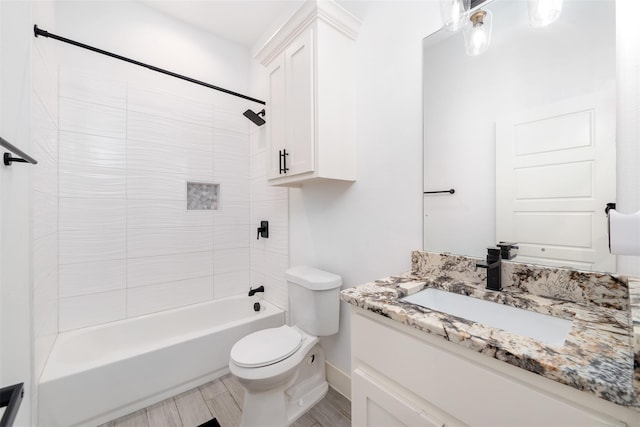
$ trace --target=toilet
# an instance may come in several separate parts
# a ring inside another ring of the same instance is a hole
[[[288,289],[289,303],[289,322],[292,326],[285,325],[280,327],[261,330],[248,335],[235,343],[231,350],[229,366],[231,372],[246,390],[242,414],[241,427],[279,427],[288,426],[324,397],[328,389],[325,373],[325,357],[317,337],[337,334],[339,327],[339,293],[342,282],[340,276],[306,266],[296,266],[285,271]]]

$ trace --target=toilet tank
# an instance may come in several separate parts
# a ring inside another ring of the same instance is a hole
[[[288,284],[290,324],[298,327],[310,334],[316,336],[323,336],[335,334],[339,329],[339,308],[340,302],[339,293],[342,282],[340,276],[307,266],[297,266],[286,270],[285,275]]]

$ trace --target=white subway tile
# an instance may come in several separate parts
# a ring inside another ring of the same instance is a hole
[[[127,239],[127,253],[129,258],[144,257],[193,252],[201,252],[213,250],[213,226],[207,226],[205,227],[186,227],[157,229],[153,228],[149,229],[129,229]]]
[[[254,270],[259,271],[268,276],[284,278],[284,273],[289,264],[289,259],[287,254],[275,253],[264,249],[252,247],[251,250],[251,268]]]
[[[134,112],[129,112],[127,118],[127,137],[130,144],[135,143],[150,146],[160,145],[177,150],[182,153],[192,149],[209,152],[213,152],[214,136],[214,130],[210,127],[197,125],[169,118],[147,114]]]
[[[32,77],[33,87],[33,91],[42,103],[53,121],[57,127],[58,119],[58,102],[59,102],[58,68],[48,62],[38,43],[35,43],[32,58],[33,61],[31,69],[33,73]]]
[[[284,271],[278,278],[253,269],[251,271],[251,280],[252,286],[256,286],[263,285],[265,288],[264,298],[284,310],[288,310],[288,291],[285,278],[284,277]]]
[[[251,122],[247,118],[243,116],[243,112],[247,110],[245,107],[232,109],[223,107],[217,104],[214,106],[214,125],[216,129],[222,129],[246,134],[250,133],[249,132]],[[262,109],[260,108],[253,108],[256,113]]]
[[[251,179],[251,199],[255,202],[262,201],[275,200],[279,200],[288,199],[288,189],[286,188],[267,185],[265,180],[261,178]]]
[[[218,274],[214,274],[213,283],[214,281],[213,296],[216,299],[223,298],[229,296],[236,295],[247,294],[252,284],[250,282],[250,271],[248,267],[247,269]]]
[[[164,145],[153,145],[149,143],[129,140],[127,151],[127,164],[130,169],[148,172],[155,174],[170,174],[185,177],[191,175],[201,176],[206,178],[208,182],[213,181],[213,152],[190,149],[186,149]]]
[[[33,279],[34,283],[34,292],[53,295],[57,296],[58,264],[58,233],[53,233],[33,240],[33,267],[34,275]]]
[[[214,139],[214,151],[217,155],[219,154],[226,153],[234,156],[248,159],[250,156],[250,138],[248,134],[229,131],[217,128],[214,131],[213,141]]]
[[[250,214],[251,224],[259,224],[259,220],[268,220],[270,225],[276,227],[287,227],[288,223],[288,199],[284,198],[285,199],[279,199],[255,201],[251,203],[251,210]]]
[[[126,257],[126,229],[96,229],[92,230],[59,230],[59,259],[61,265],[74,263],[123,259]]]
[[[127,227],[126,218],[126,199],[120,199],[70,198],[62,197],[59,200],[59,226],[60,230],[90,230],[103,228],[108,229],[123,229]]]
[[[130,87],[128,93],[128,108],[132,111],[140,112],[196,124],[213,127],[213,105],[191,100],[165,92],[143,89],[134,87]]]
[[[58,178],[58,168],[56,160],[47,155],[38,156],[37,158],[35,153],[34,156],[38,162],[37,167],[33,171],[33,190],[52,196],[57,196],[58,192],[59,179]]]
[[[66,98],[60,98],[60,130],[67,131],[87,133],[102,136],[122,139],[126,138],[126,110]]]
[[[32,208],[33,206],[33,219],[32,238],[37,239],[56,232],[58,228],[58,198],[54,195],[45,194],[38,191],[33,191]]]
[[[214,210],[187,210],[185,200],[129,200],[127,203],[127,225],[129,229],[142,228],[155,228],[160,229],[170,227],[194,227],[213,226],[214,216]]]
[[[238,224],[214,224],[213,231],[213,246],[214,250],[218,250],[240,248],[250,247],[250,235],[252,235],[254,240],[256,238],[257,230],[256,229],[256,234],[250,234],[252,230],[249,229],[248,225]]]
[[[245,270],[250,267],[250,248],[246,247],[241,248],[214,250],[213,263],[213,270],[215,275],[237,271]]]
[[[128,259],[127,264],[127,285],[129,288],[175,281],[212,275],[214,270],[214,255],[213,251],[207,251],[205,252],[195,252],[183,254],[177,254]]]
[[[213,297],[213,277],[210,276],[196,278],[154,285],[131,288],[127,289],[127,317],[133,317],[145,314],[211,300]]]
[[[89,165],[71,164],[61,164],[59,172],[59,193],[60,197],[82,198],[95,198],[124,199],[126,196],[126,180],[125,169],[98,167]]]
[[[250,188],[249,180],[245,177],[240,178],[234,177],[225,177],[223,178],[216,178],[215,182],[219,184],[219,200],[220,206],[228,202],[250,202]]]
[[[132,170],[127,170],[127,194],[128,200],[169,200],[184,201],[186,207],[186,191],[187,181],[194,182],[209,182],[211,177],[196,176],[190,174],[186,176],[175,175],[167,173],[153,173],[148,171]]]
[[[269,239],[251,239],[251,247],[261,250],[265,250],[275,254],[279,254],[288,256],[288,250],[289,232],[288,227],[276,226],[270,227],[270,235]]]
[[[95,73],[90,74],[73,68],[65,67],[60,67],[60,96],[64,98],[69,98],[77,100],[99,104],[121,109],[126,108],[126,100],[127,86],[125,81],[110,80],[98,77]]]
[[[75,132],[61,131],[59,141],[59,158],[62,169],[72,169],[79,165],[87,165],[92,167],[100,167],[124,169],[127,165],[126,152],[126,141],[122,139]]]
[[[219,225],[241,224],[246,225],[250,224],[250,203],[245,201],[220,201],[218,210],[214,210],[214,224]]]
[[[126,318],[126,290],[117,290],[119,291],[106,292],[59,299],[59,327],[61,332],[109,322],[119,320]]]
[[[40,101],[36,98],[34,105],[32,120],[33,125],[32,142],[32,155],[38,162],[37,167],[33,169],[33,189],[53,196],[57,195],[58,187],[58,167],[57,163],[58,155],[58,131],[55,124],[45,110]]]
[[[262,181],[259,185],[267,185],[266,176],[266,168],[267,170],[266,161],[266,153],[263,151],[257,154],[252,154],[250,158],[250,167],[252,183],[255,179],[257,184],[258,179]]]
[[[58,158],[58,128],[55,121],[47,110],[41,99],[36,96],[33,98],[32,109],[32,124],[33,156],[38,160],[45,155],[55,160]]]
[[[126,259],[119,259],[119,260],[85,262],[78,263],[59,265],[59,294],[61,298],[118,290],[126,287]]]

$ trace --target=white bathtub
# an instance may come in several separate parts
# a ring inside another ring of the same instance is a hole
[[[252,299],[245,296],[227,298],[106,324],[63,333],[58,336],[39,382],[39,427],[88,425],[94,426],[134,411],[227,374],[230,349],[237,340],[253,331],[283,325],[285,320],[284,311],[263,300],[261,312],[254,312]]]

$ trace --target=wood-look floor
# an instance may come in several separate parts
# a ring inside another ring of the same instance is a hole
[[[244,390],[230,374],[209,383],[102,425],[98,427],[195,427],[215,417],[222,427],[234,427],[239,426],[244,397]],[[350,401],[330,388],[326,396],[292,425],[296,427],[350,427]]]

